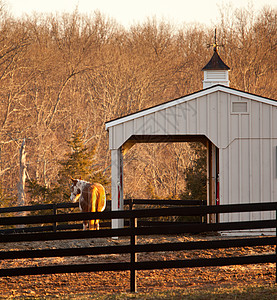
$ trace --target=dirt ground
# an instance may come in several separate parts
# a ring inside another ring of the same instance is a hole
[[[138,271],[137,279],[138,291],[144,292],[173,289],[187,289],[235,286],[251,284],[258,285],[275,283],[275,264],[258,264],[253,265],[218,267],[155,270],[149,271]],[[11,298],[36,298],[41,297],[58,298],[67,297],[71,295],[87,294],[96,292],[106,294],[129,291],[129,272],[98,272],[89,273],[24,276],[4,278],[0,278],[0,298],[4,299]],[[264,253],[269,254],[275,253],[275,246],[261,246],[257,247],[234,248],[215,250],[203,250],[168,252],[146,253],[138,254],[138,261],[151,260],[160,260],[183,259],[211,257],[251,255],[256,255]],[[0,262],[2,268],[65,264],[73,264],[101,262],[120,262],[129,261],[129,255],[114,255],[109,255],[56,258],[9,260],[4,260]],[[56,248],[104,246],[129,243],[129,238],[116,239],[103,239],[91,240],[74,240],[70,241],[19,243],[0,244],[0,251],[12,250]],[[138,238],[138,243],[179,242],[216,239],[220,239],[223,237],[179,235],[181,236],[152,237],[144,237]]]

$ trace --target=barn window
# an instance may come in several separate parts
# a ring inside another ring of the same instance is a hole
[[[246,113],[248,112],[247,107],[247,102],[232,102],[232,113]]]

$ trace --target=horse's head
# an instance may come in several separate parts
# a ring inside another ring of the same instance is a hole
[[[70,201],[75,202],[78,200],[81,194],[81,187],[79,183],[81,182],[77,179],[75,179],[71,178],[72,182],[72,184],[70,188],[71,193],[70,197]]]

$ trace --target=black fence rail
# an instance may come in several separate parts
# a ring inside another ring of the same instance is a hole
[[[7,214],[17,215],[24,212],[29,214],[33,213],[42,214],[51,214],[56,215],[66,211],[65,209],[73,211],[75,209],[79,207],[79,203],[55,203],[53,204],[47,204],[24,206],[8,207],[4,208],[0,208],[0,216]],[[132,210],[140,207],[144,207],[145,205],[154,207],[163,206],[169,207],[176,206],[191,206],[206,205],[207,202],[204,200],[174,200],[168,199],[168,200],[136,199],[125,199],[124,204],[125,208]],[[64,222],[60,223],[54,221],[52,225],[34,226],[25,226],[22,228],[0,228],[0,234],[20,233],[52,231],[82,229],[83,227],[82,223],[76,224],[69,224]],[[163,225],[169,225],[170,222],[166,222],[144,221],[146,220],[138,222],[140,226]],[[107,228],[111,228],[111,222],[107,220],[103,220],[101,223],[101,227]],[[198,216],[199,220],[197,223],[205,223],[205,216]],[[111,201],[107,201],[106,211],[111,211]],[[125,219],[125,226],[129,226],[129,219]]]
[[[184,207],[195,206],[207,206],[207,200],[182,200],[168,199],[164,200],[158,199],[124,199],[124,205],[128,205],[130,210],[140,208],[138,209],[147,207],[151,209],[159,207],[165,207],[180,206]],[[138,221],[138,226],[166,226],[179,224],[180,225],[184,225],[190,223],[206,223],[206,215],[199,215],[195,216],[186,216],[189,217],[182,221],[178,220],[172,220],[172,218],[168,220],[149,220],[149,218],[145,218]],[[129,226],[128,221],[125,221],[125,225]]]
[[[134,199],[130,198],[124,200],[124,205],[141,205],[160,206],[196,206],[207,205],[207,201],[205,200],[182,200],[168,199],[164,200],[160,199]]]
[[[217,213],[249,212],[258,211],[277,211],[277,203],[264,203],[260,204],[249,204],[233,205],[186,207],[116,211],[97,213],[80,213],[34,216],[0,217],[0,226],[35,224],[74,221],[79,221],[91,219],[130,219],[130,226],[122,229],[101,229],[97,231],[67,231],[53,232],[4,234],[0,235],[0,243],[4,243],[28,241],[45,241],[113,237],[130,237],[130,245],[123,245],[99,247],[70,248],[58,249],[0,251],[0,260],[10,259],[56,257],[109,254],[130,254],[130,261],[126,262],[62,265],[35,267],[9,268],[0,270],[0,277],[12,276],[83,272],[130,270],[130,291],[137,291],[137,281],[136,274],[137,270],[147,270],[158,269],[237,265],[263,263],[276,263],[276,253],[230,257],[157,261],[137,261],[137,254],[143,252],[172,251],[212,249],[240,247],[251,247],[255,246],[276,245],[277,241],[276,235],[270,237],[234,238],[228,239],[191,242],[161,243],[151,244],[137,244],[137,236],[158,235],[194,233],[204,232],[262,229],[276,229],[277,223],[276,216],[274,219],[244,222],[233,222],[213,224],[193,224],[162,226],[141,227],[137,225],[137,220],[146,217],[203,215]]]
[[[215,213],[224,213],[254,211],[277,211],[277,203],[264,203],[262,204],[228,205],[218,206],[178,207],[148,210],[130,210],[113,212],[91,213],[51,214],[52,215],[5,217],[0,218],[0,225],[4,226],[13,225],[40,224],[74,221],[80,221],[84,219],[130,219],[130,227],[121,229],[104,229],[97,231],[71,231],[32,233],[18,233],[1,235],[0,243],[5,243],[27,241],[67,240],[74,239],[114,237],[130,236],[130,245],[97,247],[33,250],[7,251],[0,251],[0,260],[8,259],[54,257],[129,253],[131,261],[122,263],[106,263],[61,265],[37,267],[28,267],[4,269],[0,269],[0,276],[11,276],[77,272],[112,271],[130,270],[130,291],[136,291],[136,274],[137,270],[142,270],[174,268],[221,266],[240,264],[269,263],[276,263],[276,253],[263,255],[198,259],[173,260],[169,261],[137,261],[137,253],[144,252],[214,249],[234,247],[248,247],[268,245],[276,245],[277,237],[262,237],[239,239],[215,240],[196,242],[159,243],[149,245],[137,244],[137,236],[144,235],[158,235],[192,233],[215,231],[224,231],[276,228],[276,219],[256,221],[213,224],[179,224],[167,226],[137,227],[137,219],[148,217],[200,215]]]
[[[22,206],[10,207],[0,208],[0,216],[7,214],[15,216],[15,215],[19,215],[23,213],[28,214],[36,213],[39,214],[50,214],[57,215],[58,210],[73,209],[78,207],[80,205],[77,203],[56,203],[52,204],[44,204],[36,205]],[[6,233],[7,234],[13,233],[28,232],[35,232],[52,231],[63,230],[82,229],[82,224],[58,224],[54,221],[52,225],[44,226],[43,225],[35,227],[28,227],[24,226],[23,228],[8,228],[10,229],[4,228],[0,229],[0,234]]]

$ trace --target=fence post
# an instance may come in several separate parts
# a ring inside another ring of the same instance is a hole
[[[129,210],[132,210],[133,208],[133,199],[128,199],[129,201]]]
[[[131,292],[137,292],[137,281],[136,277],[137,273],[135,263],[136,265],[137,259],[137,255],[135,247],[137,243],[137,237],[135,233],[135,229],[137,228],[137,218],[134,218],[133,215],[130,219],[131,236],[130,239],[131,249],[130,256],[131,254],[130,261],[130,265],[131,263],[130,270],[130,288]],[[129,204],[130,211],[132,208],[132,200],[130,200]]]
[[[57,213],[57,205],[55,204],[53,204],[53,215],[55,216]],[[53,231],[56,232],[57,230],[57,224],[55,221],[53,224]]]
[[[200,217],[201,221],[200,219],[202,225],[203,224],[205,223],[205,215],[201,215]],[[207,205],[205,201],[206,200],[201,200],[201,206]]]

